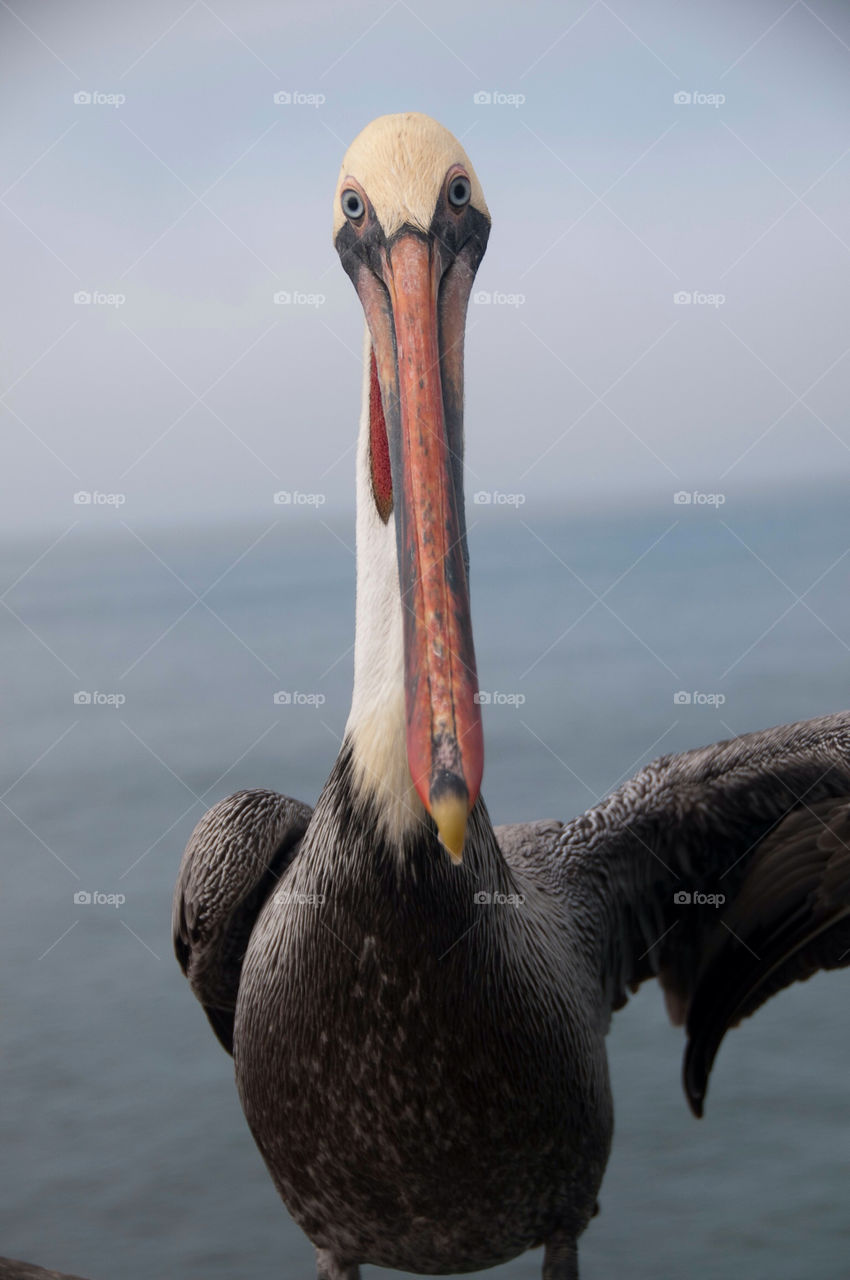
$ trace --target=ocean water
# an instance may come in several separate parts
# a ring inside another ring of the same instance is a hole
[[[141,531],[121,523],[121,512],[98,513],[52,545],[50,537],[2,549],[4,708],[0,821],[4,849],[0,946],[0,1252],[100,1280],[245,1280],[312,1275],[312,1248],[282,1208],[241,1116],[229,1059],[219,1047],[171,956],[170,898],[182,848],[204,808],[239,786],[270,786],[313,802],[334,759],[350,699],[354,585],[352,522],[323,525],[320,514],[282,510],[274,527]],[[718,509],[668,506],[570,517],[530,508],[470,508],[474,623],[481,688],[495,695],[485,711],[485,793],[494,821],[574,814],[654,755],[850,706],[850,511],[844,498],[828,495],[767,495]],[[749,1280],[836,1280],[850,1275],[850,1043],[846,973],[823,975],[782,995],[728,1038],[717,1061],[704,1121],[690,1117],[679,1082],[683,1034],[667,1025],[659,990],[650,984],[615,1019],[609,1043],[617,1119],[614,1147],[597,1217],[581,1242],[584,1280],[745,1277]],[[488,1274],[518,1280],[539,1276],[538,1251]],[[74,902],[78,893],[113,895],[113,902]],[[313,696],[274,703],[276,692]]]

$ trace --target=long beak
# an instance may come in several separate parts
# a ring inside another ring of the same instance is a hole
[[[357,285],[370,327],[388,437],[403,612],[408,765],[417,791],[436,824],[441,839],[455,862],[461,861],[468,815],[478,797],[483,769],[483,741],[465,559],[465,529],[462,505],[462,345],[468,288],[451,278],[452,266],[443,281],[441,249],[435,239],[410,230],[397,236],[382,256],[384,291],[371,271],[364,267]]]

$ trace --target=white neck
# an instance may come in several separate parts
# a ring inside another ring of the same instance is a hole
[[[356,619],[353,698],[346,733],[352,744],[355,785],[377,802],[386,835],[399,842],[405,832],[423,820],[425,810],[413,785],[407,762],[402,609],[398,572],[394,513],[385,524],[379,515],[373,494],[371,475],[369,402],[371,345],[368,327],[365,332],[363,390],[356,465],[356,538],[357,562]]]

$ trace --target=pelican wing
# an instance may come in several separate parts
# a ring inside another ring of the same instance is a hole
[[[781,989],[818,971],[850,965],[850,712],[767,730],[653,762],[591,812],[563,828],[550,864],[581,928],[601,980],[603,1005],[610,1010],[625,1004],[626,992],[652,976],[660,979],[672,1021],[687,1025],[683,1086],[693,1111],[701,1116],[710,1070],[724,1034]]]
[[[264,790],[244,790],[219,802],[202,817],[190,838],[182,859],[173,901],[172,926],[175,955],[222,1045],[232,1054],[234,1014],[243,959],[258,913],[296,853],[312,814],[310,807],[277,793]]]

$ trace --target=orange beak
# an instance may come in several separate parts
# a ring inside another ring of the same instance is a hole
[[[411,230],[402,231],[382,252],[382,282],[364,265],[356,282],[369,324],[389,454],[404,624],[407,759],[414,785],[454,862],[461,861],[468,816],[479,794],[483,768],[483,741],[470,613],[462,487],[462,371],[465,312],[473,272],[454,261],[443,271],[443,253],[436,239]]]

